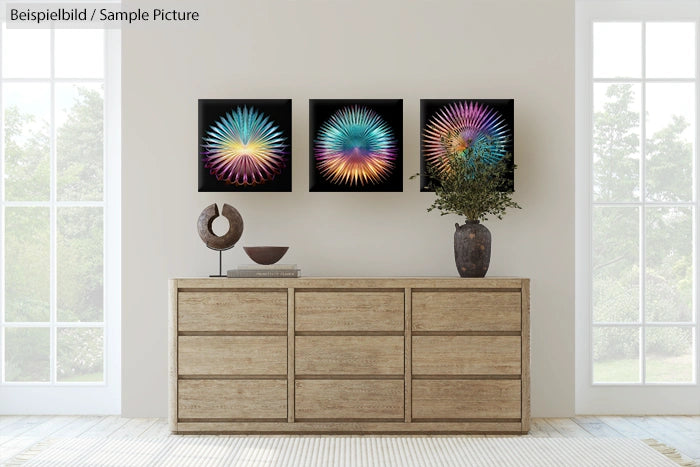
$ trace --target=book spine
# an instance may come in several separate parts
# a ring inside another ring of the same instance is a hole
[[[298,270],[250,270],[237,270],[228,272],[228,277],[241,278],[295,278],[300,277],[300,271]]]

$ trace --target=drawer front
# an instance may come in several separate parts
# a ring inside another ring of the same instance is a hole
[[[480,419],[489,418],[512,419],[521,419],[521,380],[412,380],[412,415],[414,420],[425,419]]]
[[[287,292],[260,292],[179,292],[178,297],[178,331],[287,331]]]
[[[178,341],[178,374],[183,375],[287,375],[287,336],[179,336]]]
[[[319,419],[368,420],[392,420],[403,421],[404,409],[404,380],[296,380],[295,385],[295,420],[301,421]]]
[[[412,336],[412,374],[417,375],[521,375],[521,336]]]
[[[297,331],[404,331],[404,294],[400,292],[308,292],[300,291],[295,294],[295,326]]]
[[[298,336],[295,340],[295,374],[300,375],[404,375],[404,338],[400,336]]]
[[[460,291],[454,292],[429,291],[412,293],[412,331],[521,331],[521,292],[480,292]]]
[[[278,421],[287,421],[287,384],[285,380],[180,380],[178,384],[178,419],[274,419]]]

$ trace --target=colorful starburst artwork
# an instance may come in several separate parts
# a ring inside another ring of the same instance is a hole
[[[285,150],[285,138],[279,128],[264,114],[252,107],[240,106],[227,113],[208,129],[202,143],[205,166],[217,180],[236,185],[258,185],[274,179],[286,165]]]
[[[485,155],[484,160],[489,163],[497,163],[507,155],[513,153],[513,111],[514,103],[513,99],[497,100],[425,100],[421,101],[421,191],[428,191],[427,184],[426,166],[431,166],[441,171],[448,170],[449,155],[467,153],[469,148],[475,149],[477,153]],[[513,173],[511,169],[509,180],[504,180],[504,190],[513,190]],[[508,161],[512,165],[512,158]]]
[[[402,100],[311,100],[310,105],[310,191],[402,191],[402,156],[401,152],[402,120]]]
[[[199,191],[291,191],[291,100],[199,100]]]

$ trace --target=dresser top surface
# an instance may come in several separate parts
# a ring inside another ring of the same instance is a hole
[[[449,288],[462,289],[466,288],[483,289],[519,289],[529,285],[529,278],[511,277],[461,278],[455,277],[302,277],[300,278],[176,278],[170,280],[171,284],[178,288],[211,288],[215,289],[236,288],[363,288],[371,289],[378,288]]]

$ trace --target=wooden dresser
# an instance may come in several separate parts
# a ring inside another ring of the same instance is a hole
[[[459,278],[303,278],[295,279],[175,279],[170,281],[170,429],[180,433],[527,433],[530,421],[529,360],[529,279],[512,278],[463,279]]]

